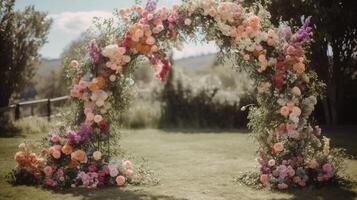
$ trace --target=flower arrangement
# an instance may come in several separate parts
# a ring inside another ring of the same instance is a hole
[[[103,38],[91,39],[88,45],[87,56],[68,62],[71,68],[73,80],[71,95],[80,106],[80,119],[77,127],[59,134],[52,133],[48,141],[49,147],[44,151],[45,161],[44,167],[38,167],[35,158],[29,168],[42,178],[44,184],[51,187],[64,186],[77,186],[91,188],[106,185],[116,184],[121,186],[132,178],[134,172],[129,161],[109,162],[110,152],[102,152],[100,144],[109,139],[112,120],[111,115],[112,106],[117,106],[122,91],[127,85],[140,57],[144,57],[154,66],[156,78],[163,81],[170,68],[170,63],[165,50],[174,47],[180,47],[181,43],[189,38],[195,39],[195,33],[202,33],[207,41],[215,40],[223,56],[235,61],[241,67],[247,70],[256,83],[258,105],[250,109],[250,126],[257,136],[260,146],[257,160],[260,165],[260,182],[265,186],[281,189],[297,186],[302,188],[308,183],[328,181],[335,176],[339,161],[330,148],[328,139],[321,139],[319,127],[311,124],[309,118],[323,85],[318,81],[314,72],[307,68],[307,61],[304,55],[307,42],[312,34],[308,17],[303,25],[296,33],[291,32],[292,28],[286,25],[277,28],[269,23],[269,14],[260,6],[245,8],[238,1],[194,0],[185,2],[181,5],[174,5],[170,8],[164,7],[156,10],[156,1],[149,1],[146,8],[137,6],[127,9],[120,9],[116,12],[120,22],[118,29],[113,29],[110,35]],[[28,157],[19,153],[19,168],[28,167]],[[40,170],[40,174],[35,168]]]

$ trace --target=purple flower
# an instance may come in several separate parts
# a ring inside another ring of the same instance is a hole
[[[149,12],[154,12],[152,11],[156,10],[156,8],[158,0],[148,0],[146,6],[146,8],[145,9]]]
[[[67,137],[69,143],[72,144],[79,144],[87,142],[90,138],[92,134],[92,129],[90,125],[83,123],[80,127],[78,131],[77,132],[71,131],[68,132]]]
[[[269,174],[270,172],[270,168],[267,166],[265,165],[261,167],[261,172],[264,174]]]
[[[312,34],[311,32],[312,28],[308,25],[310,25],[310,21],[311,17],[308,17],[303,24],[303,26],[299,29],[295,35],[294,42],[297,43],[301,43],[309,39],[310,35]]]
[[[92,63],[94,64],[98,63],[98,62],[100,58],[100,53],[98,51],[98,46],[95,39],[91,40],[91,41],[89,45],[89,53]]]

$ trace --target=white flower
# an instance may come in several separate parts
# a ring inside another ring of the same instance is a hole
[[[93,158],[96,160],[100,160],[102,155],[100,151],[96,151],[94,152],[93,153]]]
[[[119,50],[119,46],[116,44],[111,44],[113,45],[109,45],[105,47],[102,51],[102,55],[111,59],[113,58],[120,53]]]

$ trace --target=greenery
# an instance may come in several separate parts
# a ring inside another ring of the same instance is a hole
[[[9,105],[11,97],[17,93],[15,92],[20,92],[33,76],[36,69],[35,67],[39,60],[40,56],[38,52],[39,48],[43,46],[46,41],[48,32],[52,21],[46,18],[47,14],[42,12],[36,11],[33,6],[27,7],[22,11],[15,11],[14,8],[15,0],[1,0],[0,3],[0,68],[1,71],[0,76],[1,83],[0,88],[1,93],[0,98],[0,107],[5,107]],[[7,122],[6,115],[1,111],[0,116],[2,123],[0,123],[0,132],[5,133],[11,126],[11,122]]]

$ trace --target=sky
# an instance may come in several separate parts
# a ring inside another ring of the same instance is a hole
[[[53,23],[48,36],[48,43],[46,43],[40,51],[43,57],[51,59],[58,58],[64,49],[69,45],[71,41],[76,40],[82,32],[86,30],[91,24],[93,17],[102,17],[106,18],[111,16],[115,8],[125,8],[130,7],[135,4],[135,0],[17,0],[15,6],[16,9],[22,9],[30,5],[34,5],[37,10],[47,12],[49,17],[53,19]],[[174,50],[174,59],[215,52],[217,49],[213,42],[208,44],[204,43],[197,45],[190,43],[185,44],[182,51]],[[174,3],[180,3],[182,0],[159,0],[158,7],[169,6]],[[144,6],[147,0],[142,0]]]

